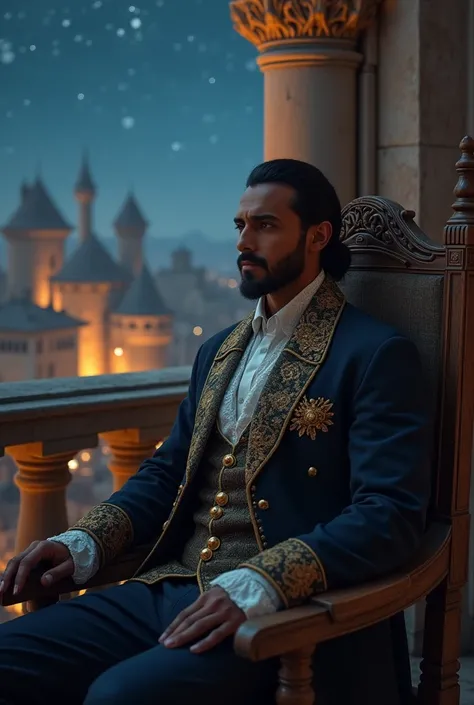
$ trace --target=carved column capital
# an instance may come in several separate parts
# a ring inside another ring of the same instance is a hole
[[[287,40],[320,40],[335,39],[356,41],[362,31],[369,27],[375,17],[379,0],[231,0],[230,5],[231,17],[236,31],[252,43],[260,50],[270,43]]]

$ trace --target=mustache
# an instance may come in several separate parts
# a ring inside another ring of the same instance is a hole
[[[268,264],[265,259],[258,256],[253,253],[249,252],[250,253],[241,253],[237,260],[237,264],[240,271],[244,262],[251,264],[254,264],[263,268],[268,272]]]

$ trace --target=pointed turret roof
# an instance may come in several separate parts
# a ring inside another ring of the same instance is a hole
[[[10,231],[31,230],[65,230],[69,231],[73,228],[64,218],[54,203],[52,199],[40,177],[38,177],[33,185],[29,188],[24,190],[21,204],[3,228],[4,232]]]
[[[122,229],[127,230],[137,230],[141,235],[148,225],[148,223],[142,214],[140,209],[136,201],[134,194],[130,192],[113,224],[118,232]]]
[[[91,175],[90,170],[87,153],[84,152],[82,160],[81,166],[77,180],[75,186],[75,193],[88,193],[95,194],[96,187]]]
[[[81,282],[85,283],[94,282],[127,282],[130,277],[122,267],[114,261],[112,257],[96,235],[91,234],[87,239],[83,241],[57,274],[52,279],[53,281],[64,282]]]
[[[13,299],[0,306],[0,331],[10,331],[27,333],[31,333],[50,330],[55,330],[71,328],[77,328],[86,324],[85,322],[69,315],[63,311],[58,312],[51,307],[43,308],[38,306],[26,298],[22,299]]]
[[[115,313],[124,315],[155,316],[168,315],[172,312],[165,305],[161,296],[156,287],[149,269],[144,265],[139,275],[134,279],[115,312]]]

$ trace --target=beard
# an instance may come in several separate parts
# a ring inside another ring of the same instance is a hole
[[[238,266],[242,277],[239,289],[243,297],[250,300],[255,300],[261,297],[275,292],[296,281],[303,271],[305,263],[305,233],[303,233],[300,241],[294,251],[280,260],[273,266],[271,272],[266,260],[251,253],[242,253],[238,259]],[[252,271],[242,272],[242,261],[260,266],[267,273],[262,277],[257,279]]]

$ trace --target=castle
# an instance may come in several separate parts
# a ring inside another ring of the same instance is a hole
[[[92,213],[96,190],[86,157],[84,157],[74,191],[79,210],[79,245],[71,257],[65,260],[65,242],[72,229],[54,203],[40,176],[32,185],[24,183],[21,188],[19,206],[1,230],[7,242],[8,254],[5,288],[5,302],[0,307],[0,381],[15,381],[33,378],[98,375],[108,373],[145,371],[166,366],[173,335],[173,315],[165,303],[143,258],[143,240],[148,224],[140,211],[133,194],[129,194],[114,223],[118,246],[118,261],[114,260],[94,232]]]

